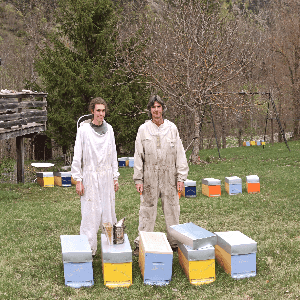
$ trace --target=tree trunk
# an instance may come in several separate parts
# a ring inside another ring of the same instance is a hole
[[[195,109],[194,114],[194,145],[193,150],[191,156],[191,162],[194,164],[198,163],[199,159],[200,141],[200,129],[199,131],[200,119],[199,110],[197,109]]]

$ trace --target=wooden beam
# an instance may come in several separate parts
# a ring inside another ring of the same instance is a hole
[[[24,183],[24,140],[23,136],[20,136],[16,137],[16,141],[17,159],[17,183]]]

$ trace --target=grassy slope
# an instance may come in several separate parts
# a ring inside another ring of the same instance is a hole
[[[72,289],[64,286],[63,270],[59,235],[64,234],[78,234],[80,222],[80,204],[74,188],[41,188],[35,184],[21,185],[0,185],[1,212],[0,227],[0,299],[9,299],[164,299],[295,299],[299,298],[300,274],[299,254],[300,238],[299,227],[300,211],[299,206],[300,142],[290,142],[291,153],[284,144],[269,145],[264,149],[260,147],[246,147],[221,150],[222,160],[217,160],[217,150],[205,150],[200,153],[202,159],[209,157],[212,163],[190,166],[189,178],[197,181],[198,196],[194,198],[182,198],[180,222],[192,222],[213,232],[220,231],[239,230],[258,242],[257,265],[257,277],[235,281],[216,264],[216,281],[211,284],[197,287],[190,285],[178,262],[177,252],[174,256],[172,281],[168,287],[155,287],[143,285],[137,259],[133,259],[133,285],[128,289],[120,289],[110,290],[103,286],[100,250],[94,260],[93,265],[95,284],[93,288]],[[117,194],[116,209],[118,219],[126,216],[126,230],[133,248],[133,241],[137,234],[139,201],[132,179],[133,169],[121,168],[120,190]],[[222,179],[222,196],[217,198],[208,198],[200,194],[201,188],[201,180],[204,176]],[[243,194],[230,196],[225,193],[224,178],[235,174],[243,179]],[[261,194],[247,195],[245,188],[245,175],[257,174],[261,181]],[[165,225],[160,206],[155,231],[165,231]]]

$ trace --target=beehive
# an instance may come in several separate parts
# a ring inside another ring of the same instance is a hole
[[[181,194],[184,197],[196,197],[196,181],[191,180],[187,179],[184,183],[184,188]]]
[[[72,185],[76,185],[77,183],[77,182],[71,175],[71,183]]]
[[[71,182],[71,173],[67,172],[54,172],[54,184],[59,186],[66,187],[70,187],[72,185]]]
[[[54,187],[54,177],[53,172],[38,172],[36,173],[37,177],[37,183],[42,187]]]
[[[248,141],[244,141],[243,144],[243,146],[250,146],[250,142]]]
[[[257,145],[256,144],[256,142],[254,141],[250,141],[250,145],[253,146]]]
[[[126,157],[121,157],[123,158],[118,158],[118,163],[119,167],[125,167],[126,165],[126,161],[129,159]]]
[[[198,226],[191,222],[190,223],[186,223],[177,225],[174,225],[169,227],[169,231],[170,235],[179,242],[190,247],[194,250],[195,250],[202,247],[209,246],[213,246],[217,243],[217,238],[215,234],[210,232],[205,229]]]
[[[213,246],[208,246],[200,248],[194,250],[190,247],[179,242],[178,243],[178,254],[179,262],[191,284],[195,285],[199,285],[211,283],[211,282],[215,281],[215,250]]]
[[[231,231],[227,232],[214,232],[217,236],[217,244],[215,247],[215,254],[217,262],[223,267],[226,273],[230,274],[232,278],[238,279],[252,277],[256,276],[256,260],[257,244],[256,242],[239,231]]]
[[[216,197],[221,195],[221,180],[212,178],[205,178],[203,179],[202,180],[202,194],[203,194],[209,197]]]
[[[143,283],[150,285],[157,285],[161,286],[169,284],[172,276],[172,272],[173,252],[165,234],[160,232],[145,232],[141,231],[139,234],[139,264],[143,279]]]
[[[134,157],[129,157],[128,159],[129,163],[128,166],[132,168],[134,167]]]
[[[259,140],[257,140],[256,143],[257,146],[260,146],[261,145],[261,141]]]
[[[250,175],[246,176],[246,184],[247,192],[250,193],[259,193],[260,191],[260,184],[259,177],[256,175]]]
[[[261,143],[263,146],[266,145],[266,142],[262,141]]]
[[[225,177],[225,189],[229,195],[234,195],[240,193],[242,193],[242,179],[236,176],[231,176],[233,177]]]
[[[92,258],[92,251],[88,242],[87,236],[83,235],[61,235],[60,237],[61,241],[62,255],[64,270],[65,285],[75,288],[86,287],[91,287],[94,283],[93,277]]]
[[[104,283],[108,288],[124,287],[128,287],[132,285],[132,251],[127,234],[124,234],[124,244],[114,244],[110,245],[105,234],[101,234],[101,242],[102,264],[102,268]]]

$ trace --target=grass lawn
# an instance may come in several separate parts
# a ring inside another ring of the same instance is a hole
[[[217,159],[218,155],[217,150],[206,150],[200,152],[201,159],[211,163],[190,166],[189,179],[197,180],[197,198],[181,198],[181,208],[180,223],[192,222],[212,232],[238,230],[255,240],[258,244],[257,261],[257,276],[249,279],[233,280],[216,262],[216,282],[198,287],[190,285],[178,261],[177,253],[174,254],[172,283],[165,287],[147,286],[143,284],[137,258],[133,257],[133,285],[129,288],[121,288],[110,290],[104,286],[101,266],[100,241],[98,239],[98,252],[93,262],[94,279],[95,285],[91,288],[73,289],[65,286],[61,254],[60,235],[78,235],[81,217],[79,197],[75,194],[75,187],[69,188],[58,187],[50,188],[42,188],[35,184],[0,184],[0,242],[0,299],[232,299],[300,299],[300,233],[299,229],[300,219],[299,186],[300,170],[300,141],[288,142],[292,152],[288,151],[284,143],[268,145],[264,149],[260,146],[233,148],[221,150],[222,160]],[[133,241],[138,233],[139,194],[135,190],[132,178],[133,170],[129,168],[120,168],[120,189],[116,197],[116,210],[118,219],[126,216],[126,230],[133,248]],[[201,179],[205,177],[214,177],[222,180],[222,196],[215,198],[209,198],[201,194]],[[224,181],[225,177],[235,175],[243,179],[243,194],[230,196],[225,192]],[[245,175],[259,175],[261,184],[261,194],[248,195],[246,191]],[[163,214],[160,205],[155,231],[165,231]]]

